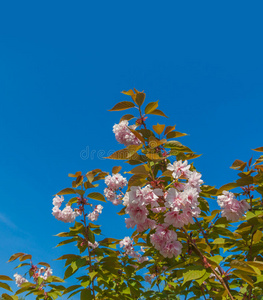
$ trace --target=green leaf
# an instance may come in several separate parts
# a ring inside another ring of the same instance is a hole
[[[166,143],[164,145],[165,148],[172,148],[170,149],[175,150],[179,152],[190,153],[194,152],[189,148],[183,145],[179,142],[174,140],[170,141],[169,141]]]
[[[258,243],[262,238],[262,231],[260,230],[258,230],[254,233],[253,238],[253,243]]]
[[[67,175],[70,177],[75,177],[76,178],[82,174],[82,172],[80,171],[76,172],[75,174],[71,174],[71,173]]]
[[[120,166],[114,166],[112,169],[112,174],[116,174],[120,172],[119,171],[123,168]]]
[[[128,188],[130,188],[132,186],[143,186],[147,181],[144,174],[136,174],[134,175],[129,179],[128,184]]]
[[[206,269],[202,266],[192,266],[185,269],[187,270],[183,272],[183,277],[184,279],[183,284],[184,284],[189,281],[198,279],[202,277],[206,273]]]
[[[145,146],[145,141],[143,137],[139,132],[135,130],[130,128],[129,126],[128,129],[142,142]]]
[[[148,114],[150,114],[162,116],[168,118],[162,111],[158,109],[155,109]]]
[[[158,125],[154,125],[152,126],[154,131],[159,135],[162,134],[163,130],[165,129],[165,125],[163,124],[156,124]]]
[[[228,191],[235,188],[239,186],[237,183],[233,182],[234,183],[230,183],[226,184],[219,188],[216,194],[217,195],[221,195],[223,191]]]
[[[118,111],[125,110],[131,108],[133,108],[135,106],[133,102],[128,101],[125,101],[117,103],[112,109],[108,110],[111,111]]]
[[[203,276],[198,279],[195,280],[200,286],[208,279],[211,273],[210,272],[206,272]]]
[[[18,300],[19,299],[18,296],[15,295],[11,296],[5,293],[3,294],[2,295],[2,299],[5,300]]]
[[[58,260],[71,259],[75,259],[73,258],[77,259],[75,258],[80,257],[79,255],[71,254],[67,254],[63,255],[60,257],[54,260]]]
[[[237,186],[245,186],[251,184],[253,184],[253,177],[251,176],[246,176],[241,178],[237,180],[236,179],[236,183],[239,185]]]
[[[129,96],[134,96],[135,94],[133,90],[131,89],[127,91],[123,91],[120,93],[122,93]]]
[[[87,195],[89,196],[86,197],[96,200],[106,202],[105,198],[104,197],[101,193],[95,192],[93,192]]]
[[[145,114],[149,114],[155,110],[158,106],[158,101],[154,102],[152,102],[148,103],[146,107],[145,108]]]
[[[148,143],[150,147],[151,148],[153,149],[167,142],[167,140],[165,139],[160,140],[154,137],[155,136],[151,136],[149,137],[149,141]]]
[[[72,194],[76,194],[75,190],[71,188],[66,188],[62,190],[55,195],[61,195]]]
[[[165,158],[158,155],[160,154],[154,153],[147,153],[146,156],[151,160],[161,160]]]
[[[172,126],[167,126],[165,129],[164,135],[166,135],[171,132],[175,130],[176,125]]]
[[[263,262],[261,261],[246,261],[246,265],[247,264],[252,267],[252,266],[257,268],[262,271],[263,271]]]
[[[229,168],[243,171],[246,166],[246,162],[244,162],[240,160],[235,160],[231,167]]]
[[[105,158],[111,159],[122,160],[126,160],[132,157],[137,151],[141,149],[142,145],[142,144],[138,146],[136,145],[132,145],[127,147],[127,148],[120,150],[117,151],[112,154],[108,157]]]
[[[41,265],[46,266],[44,267],[50,268],[50,265],[48,263],[44,262],[40,262],[37,264]]]
[[[253,149],[251,150],[259,152],[263,152],[263,147],[258,147],[260,148]]]
[[[78,202],[78,198],[76,197],[74,197],[70,199],[67,204],[70,205],[71,205]]]
[[[222,238],[217,238],[211,243],[216,244],[225,244],[226,243],[228,239]]]
[[[217,265],[215,266],[219,266],[221,261],[223,260],[223,257],[219,255],[214,255],[216,256],[207,257],[207,259],[211,262],[213,262]]]
[[[176,131],[171,131],[173,132],[169,132],[167,135],[167,139],[176,138],[188,135],[185,133],[178,132]]]
[[[0,275],[0,280],[11,281],[13,280],[8,276],[4,275]]]
[[[245,272],[238,270],[233,270],[235,271],[230,272],[238,278],[240,278],[244,280],[246,282],[253,287],[254,287],[253,282],[253,281]]]
[[[120,210],[121,211],[116,214],[121,215],[125,215],[126,214],[125,209],[126,211],[126,207],[124,207]]]
[[[22,256],[26,254],[24,253],[15,253],[17,254],[13,254],[8,261],[9,262],[16,260],[17,258]]]
[[[137,166],[130,171],[129,173],[136,174],[143,174],[148,175],[150,169],[149,168],[147,164],[143,164],[145,165],[141,165]]]
[[[58,244],[57,244],[56,248],[57,247],[67,244],[77,241],[78,241],[79,237],[77,236],[78,237],[74,237],[70,239],[62,241]]]
[[[73,285],[69,287],[64,290],[63,294],[66,294],[77,289],[83,287],[80,285]]]
[[[12,292],[12,291],[11,287],[7,284],[2,282],[0,282],[0,287],[7,290]]]
[[[239,270],[254,274],[261,275],[261,272],[256,270],[251,266],[247,265],[246,262],[242,261],[235,260],[231,261],[230,266],[233,268],[235,268]]]
[[[92,294],[90,289],[85,289],[81,291],[80,300],[85,300],[92,299]]]
[[[136,93],[134,97],[133,97],[135,102],[139,107],[144,103],[145,97],[146,96],[145,93],[141,92],[137,92],[139,93]]]
[[[77,260],[72,262],[71,265],[73,272],[74,272],[80,268],[86,265],[87,265],[87,260],[84,258],[79,258],[81,259],[77,259]]]
[[[121,117],[120,122],[124,120],[127,120],[128,121],[136,117],[132,116],[134,115],[129,114],[125,114],[125,115]]]

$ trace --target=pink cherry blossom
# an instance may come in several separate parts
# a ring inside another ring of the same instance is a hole
[[[120,244],[119,242],[120,247],[124,249],[126,255],[134,255],[133,240],[129,237],[125,237],[121,242],[120,240]]]
[[[166,257],[170,258],[174,256],[178,256],[181,252],[182,248],[181,242],[177,241],[177,235],[175,231],[167,229],[169,227],[161,224],[157,225],[155,233],[150,235],[150,238],[151,242],[156,249],[165,257]]]
[[[101,214],[103,207],[102,205],[97,205],[92,213],[88,214],[88,216],[87,216],[90,221],[96,221],[98,218],[99,214]]]
[[[104,194],[107,199],[107,200],[111,201],[114,205],[118,205],[122,203],[122,199],[121,201],[122,195],[117,195],[117,192],[112,190],[108,188],[105,188],[104,190]]]
[[[189,172],[188,183],[192,188],[196,188],[199,193],[201,191],[200,187],[202,183],[203,185],[203,180],[200,179],[202,175],[199,173],[195,171],[191,172],[190,170]]]
[[[15,281],[18,287],[20,287],[22,283],[28,282],[28,280],[20,275],[16,273],[14,274],[15,280]]]
[[[187,177],[188,177],[189,173],[190,166],[187,161],[182,162],[182,160],[178,161],[175,161],[172,165],[170,162],[167,166],[167,169],[171,171],[173,171],[172,176],[175,178],[179,178],[180,176]]]
[[[105,177],[105,183],[108,187],[109,189],[114,190],[119,190],[117,189],[122,188],[128,184],[127,179],[122,176],[122,175],[118,173],[113,175],[109,175]]]
[[[141,142],[129,129],[128,122],[127,120],[123,120],[125,121],[121,121],[119,124],[115,124],[113,127],[113,131],[115,135],[116,140],[120,143],[125,145],[126,146],[133,145],[137,145],[141,144]],[[130,126],[131,129],[135,129],[135,126]]]
[[[48,280],[46,279],[50,276],[52,276],[53,272],[54,271],[50,268],[49,267],[46,269],[43,267],[41,267],[38,272],[38,277],[40,277],[44,279],[44,280]],[[41,273],[44,272],[44,273],[42,276]]]
[[[165,205],[166,207],[171,208],[175,211],[179,211],[185,208],[185,207],[187,203],[187,198],[185,197],[183,197],[182,193],[178,192],[175,188],[169,188],[168,193],[165,200],[166,200]]]
[[[64,200],[64,198],[63,196],[59,197],[57,194],[53,199],[53,204],[54,206],[52,210],[52,215],[58,220],[68,223],[74,222],[76,217],[80,215],[80,213],[78,210],[74,210],[74,212],[71,207],[68,205],[62,210],[60,210],[61,205]]]
[[[139,224],[144,223],[149,213],[146,207],[141,205],[135,204],[130,204],[126,209],[126,213],[130,215],[131,219],[137,224]]]
[[[223,191],[221,196],[218,196],[218,200],[217,201],[219,205],[222,209],[222,216],[227,218],[227,220],[235,222],[239,220],[245,213],[250,207],[250,205],[244,200],[240,201],[240,202],[235,198],[234,194],[228,191]]]
[[[96,240],[94,243],[91,243],[89,240],[88,242],[88,246],[92,249],[94,250],[95,249],[99,246],[99,244]]]
[[[53,205],[59,208],[64,200],[64,197],[63,196],[59,197],[57,194],[53,199]]]

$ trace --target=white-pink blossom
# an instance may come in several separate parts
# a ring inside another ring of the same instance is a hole
[[[148,214],[149,214],[148,209],[144,206],[137,204],[130,204],[126,209],[126,213],[130,215],[131,219],[137,224],[144,223],[146,219]]]
[[[222,216],[227,218],[227,220],[235,222],[239,220],[245,213],[250,207],[250,206],[245,200],[239,201],[235,198],[234,194],[228,191],[223,191],[222,193],[223,195],[218,196],[218,201],[217,199],[218,204],[222,209]]]
[[[63,196],[59,197],[57,194],[53,199],[53,204],[54,206],[52,210],[52,214],[56,219],[67,223],[70,222],[74,222],[76,217],[80,215],[80,212],[77,210],[72,210],[72,209],[68,204],[62,211],[60,208],[63,201],[64,201],[64,197]]]
[[[158,225],[157,225],[155,233],[150,235],[150,238],[151,242],[156,249],[165,257],[166,257],[170,258],[174,256],[178,256],[181,252],[182,248],[181,242],[177,241],[177,235],[175,231],[171,230],[169,230],[167,225],[160,224]]]
[[[203,185],[203,180],[200,179],[202,175],[200,175],[202,174],[195,171],[192,171],[194,172],[189,171],[188,181],[188,185],[189,185],[193,188],[197,189],[198,193],[199,192],[201,191],[200,187],[202,183]]]
[[[114,190],[119,190],[117,189],[122,188],[128,184],[127,179],[122,176],[122,175],[118,173],[113,175],[109,175],[105,177],[105,183],[108,187],[109,189]]]
[[[119,242],[120,247],[124,249],[126,255],[133,255],[134,253],[133,243],[133,239],[132,239],[129,237],[125,237],[124,239]]]
[[[64,197],[63,196],[59,197],[57,194],[53,199],[53,205],[59,208],[64,200]]]
[[[20,275],[16,273],[14,274],[15,280],[15,281],[18,287],[22,286],[20,285],[26,282],[28,282],[28,280]]]
[[[156,201],[159,199],[159,195],[161,195],[161,193],[160,189],[158,189],[152,190],[149,185],[148,185],[143,188],[137,186],[133,186],[131,187],[129,192],[125,194],[124,198],[123,199],[123,204],[124,206],[128,206],[132,204],[138,204],[142,206],[143,205],[151,204],[151,207],[158,206],[159,206],[158,202]]]
[[[46,269],[43,267],[41,267],[38,272],[38,277],[40,277],[44,279],[44,280],[48,280],[46,279],[53,274],[53,270],[50,268],[49,267]],[[44,273],[42,276],[41,273],[44,272]]]
[[[119,244],[121,248],[123,248],[125,252],[125,255],[128,255],[136,259],[139,263],[143,263],[143,262],[148,260],[148,257],[144,256],[143,256],[139,253],[134,250],[133,243],[133,239],[132,239],[129,237],[125,237]],[[145,252],[143,248],[141,246],[141,250],[143,253]],[[137,266],[134,266],[134,268],[137,268]]]
[[[164,214],[165,218],[164,220],[166,224],[172,225],[177,228],[183,227],[183,226],[193,222],[193,217],[198,218],[201,212],[199,206],[198,198],[199,194],[196,188],[194,188],[188,185],[185,185],[185,189],[180,192],[174,188],[170,188],[165,198],[165,205],[169,210]]]
[[[113,131],[115,135],[116,140],[120,143],[125,145],[126,146],[133,145],[137,145],[141,144],[141,141],[132,133],[128,127],[132,128],[130,129],[135,129],[134,126],[128,126],[128,121],[126,120],[124,120],[119,123],[120,124],[115,124],[113,127]]]
[[[121,201],[122,195],[117,195],[117,192],[112,190],[108,188],[105,188],[104,190],[104,194],[107,199],[107,200],[111,201],[114,205],[118,205],[122,203],[122,199]]]
[[[189,174],[190,164],[189,166],[187,161],[182,162],[182,160],[179,161],[175,161],[172,165],[170,162],[167,166],[167,169],[171,171],[173,171],[172,176],[175,178],[180,178],[178,177],[182,176],[187,178]]]
[[[165,205],[167,208],[171,208],[174,211],[179,211],[183,209],[184,209],[187,204],[187,200],[186,197],[183,197],[182,193],[178,192],[175,188],[169,188],[168,193],[165,199],[166,200]]]
[[[88,214],[88,216],[87,216],[90,221],[96,221],[98,218],[99,214],[103,213],[102,212],[103,206],[101,205],[97,205],[92,213]]]
[[[92,244],[89,240],[88,242],[88,246],[92,249],[94,249],[98,247],[99,245],[100,244],[96,241],[93,243]]]

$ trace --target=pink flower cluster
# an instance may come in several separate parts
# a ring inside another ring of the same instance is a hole
[[[121,174],[118,173],[113,175],[107,175],[109,176],[105,177],[105,182],[107,186],[108,187],[104,189],[104,193],[105,197],[115,205],[121,204],[122,202],[120,198],[122,198],[122,196],[121,195],[117,195],[117,191],[127,185],[128,182],[127,181]]]
[[[239,201],[235,198],[234,194],[228,191],[223,191],[222,193],[223,195],[218,196],[218,201],[217,199],[218,204],[222,209],[222,216],[227,218],[227,220],[235,222],[239,220],[245,213],[250,207],[250,206],[245,200]]]
[[[148,208],[154,212],[156,212],[156,209],[161,208],[158,202],[159,196],[164,195],[161,189],[152,190],[148,184],[146,187],[142,188],[134,186],[130,188],[130,191],[126,193],[123,199],[123,204],[126,208],[125,212],[130,215],[130,219],[125,219],[126,224],[128,228],[134,228],[137,224],[137,231],[140,232],[144,231],[148,229],[152,229],[156,226],[156,222],[152,219],[148,218],[149,212]]]
[[[99,214],[103,213],[102,212],[103,206],[101,205],[97,205],[92,213],[88,214],[88,216],[87,216],[90,221],[96,221],[98,218]]]
[[[168,164],[168,169],[173,171],[173,176],[175,180],[172,187],[165,191],[158,188],[152,190],[149,184],[143,188],[134,186],[130,188],[123,198],[123,205],[126,206],[125,212],[131,217],[125,220],[127,228],[133,228],[137,225],[137,231],[142,232],[149,229],[154,230],[155,228],[155,233],[151,235],[151,241],[154,246],[163,256],[168,257],[176,256],[181,253],[182,245],[177,240],[177,236],[174,230],[169,230],[168,227],[180,228],[190,223],[194,223],[194,218],[198,218],[201,212],[199,206],[198,197],[201,190],[200,187],[203,182],[201,179],[201,174],[195,171],[190,171],[190,165],[186,162],[179,161],[172,164]],[[162,213],[164,222],[161,224],[157,224],[156,219],[151,218],[156,213]]]
[[[201,174],[195,171],[190,171],[190,166],[187,161],[182,162],[181,159],[180,161],[176,161],[172,164],[169,163],[167,166],[167,169],[173,172],[172,175],[175,179],[184,178],[182,179],[187,179],[188,181],[186,184],[181,182],[177,182],[175,183],[175,187],[179,190],[183,190],[189,186],[193,188],[197,189],[198,192],[201,192],[200,187],[203,182],[203,180],[201,180]]]
[[[150,238],[151,242],[158,251],[165,257],[172,258],[173,256],[177,256],[181,253],[182,249],[182,245],[177,239],[177,235],[175,231],[173,230],[169,230],[167,225],[158,224],[156,228],[156,229],[155,233],[150,235]]]
[[[133,240],[129,237],[125,237],[119,244],[121,248],[123,248],[125,252],[125,255],[130,256],[137,259],[138,262],[141,263],[148,260],[148,257],[145,257],[135,251],[133,245]],[[144,252],[144,250],[141,246],[141,252],[145,253]]]
[[[172,166],[172,164],[168,164],[167,169],[173,171],[172,175],[177,180],[174,184],[174,188],[170,188],[167,193],[165,197],[165,207],[169,209],[165,214],[165,219],[164,220],[166,224],[179,228],[190,223],[194,223],[193,218],[197,218],[201,211],[198,206],[199,204],[198,199],[200,190],[201,191],[200,187],[203,182],[201,179],[201,174],[195,171],[190,171],[190,165],[188,165],[187,161],[182,162],[181,160],[174,162]],[[180,179],[187,180],[187,182],[177,181]]]
[[[48,280],[46,279],[53,274],[53,270],[48,267],[46,270],[44,267],[41,267],[38,272],[38,277],[40,277],[44,279],[44,280]],[[41,273],[44,273],[42,276]]]
[[[179,228],[190,223],[193,224],[194,222],[193,217],[198,217],[201,211],[199,207],[198,208],[199,203],[197,199],[198,199],[199,194],[196,189],[191,187],[188,184],[182,192],[178,191],[174,188],[169,189],[165,199],[165,206],[169,209],[165,214],[165,220],[164,218],[165,223],[169,225],[173,225],[175,228]]]
[[[47,280],[47,278],[53,274],[53,271],[49,267],[47,268],[42,267],[38,269],[37,266],[32,266],[32,268],[31,268],[34,272],[33,277],[35,280],[39,277],[45,279],[43,280]],[[15,281],[18,287],[20,287],[22,283],[28,282],[28,280],[20,275],[16,273],[15,275],[14,273]]]
[[[20,285],[26,282],[28,282],[28,280],[20,275],[16,273],[15,275],[14,273],[15,281],[18,287],[22,286]]]
[[[129,128],[134,129],[136,128],[136,125],[134,125],[128,126],[128,122],[127,120],[123,120],[125,121],[121,121],[119,124],[115,124],[113,127],[113,131],[115,135],[116,140],[120,143],[125,145],[126,146],[133,145],[137,145],[141,144],[141,142],[129,129]]]
[[[66,223],[70,223],[74,222],[76,217],[80,215],[80,213],[78,210],[74,210],[74,212],[71,207],[68,205],[62,210],[60,210],[61,205],[64,200],[64,198],[63,196],[59,197],[57,194],[53,199],[53,204],[54,206],[52,210],[52,215],[58,220],[62,221]]]

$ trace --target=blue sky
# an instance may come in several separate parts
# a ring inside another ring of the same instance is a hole
[[[98,168],[108,171],[118,163],[101,159],[81,158],[81,151],[117,150],[121,148],[114,139],[111,127],[120,120],[122,113],[106,111],[116,103],[127,99],[119,92],[132,88],[145,91],[148,102],[159,100],[159,106],[170,118],[150,118],[154,122],[177,125],[177,131],[189,133],[181,141],[202,156],[194,162],[206,183],[218,187],[235,179],[236,173],[228,168],[235,159],[248,160],[252,154],[251,149],[262,146],[263,70],[262,41],[262,3],[258,1],[249,2],[243,1],[168,1],[164,2],[150,1],[9,1],[0,3],[0,96],[1,106],[0,131],[1,135],[0,152],[0,197],[1,201],[0,218],[1,240],[0,247],[1,273],[13,276],[12,266],[5,263],[13,252],[25,252],[33,254],[34,262],[45,261],[51,263],[55,274],[62,276],[61,264],[51,260],[76,249],[68,247],[53,248],[61,240],[53,235],[66,230],[69,226],[55,220],[51,214],[52,204],[52,195],[71,184],[66,174]],[[106,206],[101,217],[102,229],[106,236],[121,238],[127,234],[122,218],[114,216],[116,209],[110,204]]]

